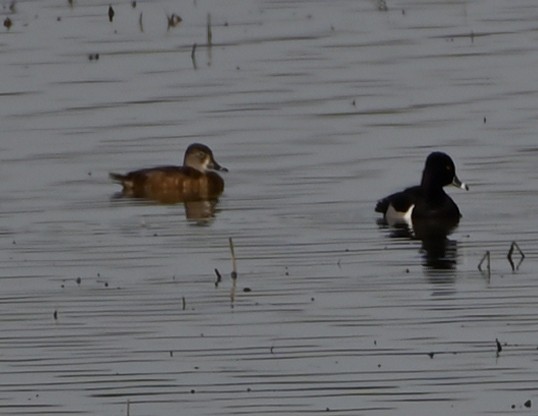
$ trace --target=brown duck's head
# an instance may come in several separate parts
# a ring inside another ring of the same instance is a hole
[[[192,143],[187,149],[185,153],[183,165],[191,167],[199,171],[204,172],[208,170],[214,170],[227,172],[229,170],[217,163],[210,148],[208,146],[198,143]]]

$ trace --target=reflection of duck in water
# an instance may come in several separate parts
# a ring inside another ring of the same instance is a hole
[[[455,203],[445,192],[443,187],[450,184],[468,191],[468,186],[459,180],[455,172],[455,166],[451,158],[443,152],[433,152],[427,158],[420,185],[408,188],[403,191],[390,195],[378,201],[374,211],[384,214],[384,224],[398,227],[396,236],[400,237],[405,236],[421,240],[425,251],[426,265],[436,268],[451,268],[455,265],[456,243],[446,238],[457,226],[461,216],[459,209]]]
[[[209,220],[215,217],[217,211],[217,207],[218,199],[209,199],[211,200],[187,201],[184,202],[185,211],[185,215],[187,219],[195,221],[200,225],[209,224]]]
[[[411,232],[412,238],[418,239],[422,241],[424,265],[430,268],[439,270],[452,269],[456,266],[457,248],[457,241],[448,239],[447,236],[458,226],[459,218],[457,219],[450,219],[441,221],[437,220],[423,219],[418,219],[414,220]]]
[[[170,203],[211,200],[221,195],[224,189],[224,181],[215,171],[228,171],[217,163],[210,148],[202,144],[194,143],[189,146],[185,153],[183,166],[161,166],[133,171],[124,175],[110,172],[110,178],[123,185],[122,196],[150,199],[165,203]]]

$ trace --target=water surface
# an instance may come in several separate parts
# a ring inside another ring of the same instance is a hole
[[[108,2],[18,1],[14,13],[2,7],[2,20],[9,15],[14,26],[0,32],[1,69],[0,80],[2,262],[0,272],[1,349],[0,414],[263,415],[296,415],[330,411],[337,415],[480,414],[529,413],[536,404],[538,338],[535,213],[538,176],[536,169],[536,25],[538,10],[532,1],[386,1],[386,12],[379,1],[219,1],[114,3],[115,21],[107,21]],[[464,216],[447,243],[447,258],[431,263],[421,241],[395,236],[392,229],[378,226],[373,209],[378,198],[418,182],[428,152],[444,150],[454,157],[459,177],[470,185],[470,192],[448,189]],[[179,162],[186,147],[195,140],[211,146],[219,163],[229,168],[225,190],[209,222],[188,219],[185,207],[113,198],[119,188],[107,179],[108,172]],[[505,258],[513,240],[527,256],[515,272]],[[230,236],[235,244],[239,274],[232,303]],[[476,267],[486,251],[491,252],[491,272],[480,272]],[[167,13],[182,15],[181,25],[167,29]],[[212,44],[207,43],[207,13],[211,15]],[[216,288],[215,267],[224,277]],[[497,355],[496,338],[503,348]]]

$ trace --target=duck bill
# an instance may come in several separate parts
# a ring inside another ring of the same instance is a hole
[[[216,161],[212,160],[208,165],[208,168],[213,170],[225,172],[228,172],[228,169],[218,164]]]
[[[461,182],[457,176],[454,176],[452,183],[452,185],[463,190],[464,190],[468,191],[469,189],[468,185],[463,182]]]

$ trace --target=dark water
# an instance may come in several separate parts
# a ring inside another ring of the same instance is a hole
[[[232,415],[300,415],[328,411],[336,415],[499,414],[532,412],[536,405],[538,336],[535,209],[538,186],[536,126],[537,73],[536,28],[538,10],[532,1],[419,2],[407,1],[218,1],[114,3],[115,21],[107,21],[108,2],[18,1],[14,13],[3,3],[2,20],[9,16],[14,26],[0,32],[1,220],[0,319],[0,410],[1,414]],[[426,154],[434,150],[445,150],[455,159],[459,177],[470,185],[470,192],[448,190],[464,214],[459,225],[440,249],[378,225],[373,209],[377,198],[418,182]],[[190,220],[185,206],[116,199],[117,186],[108,181],[108,172],[179,162],[188,143],[206,142],[229,172],[225,174],[226,188],[209,221]],[[527,256],[515,271],[505,258],[514,240]],[[233,237],[239,277],[233,290],[228,238]],[[476,269],[485,252],[490,251],[490,273]],[[181,25],[167,29],[166,14],[182,15]],[[207,15],[211,15],[212,46],[207,45]],[[215,268],[224,276],[217,288]]]

